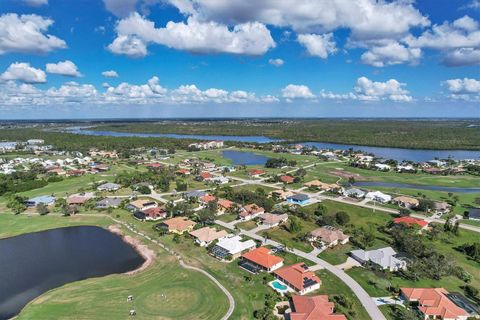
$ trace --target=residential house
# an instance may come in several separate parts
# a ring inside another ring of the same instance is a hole
[[[230,182],[229,178],[222,176],[217,176],[210,179],[208,180],[211,182],[217,184],[226,184]]]
[[[218,211],[217,214],[223,214],[234,207],[235,203],[229,200],[225,199],[219,199],[217,202],[217,207]]]
[[[287,202],[293,204],[299,205],[302,206],[306,205],[310,203],[310,199],[308,195],[304,194],[294,194],[294,195],[287,197]]]
[[[206,195],[207,194],[205,191],[201,191],[193,190],[194,191],[189,191],[184,193],[182,197],[188,200],[191,199],[195,199],[197,200],[202,197]]]
[[[279,177],[279,180],[283,183],[287,184],[291,184],[294,183],[294,177],[287,175],[283,175]]]
[[[400,270],[405,269],[407,264],[405,260],[402,260],[396,257],[398,255],[392,247],[387,247],[369,251],[361,250],[354,250],[349,253],[354,259],[363,264],[367,262],[370,262],[379,266],[383,269],[387,269],[390,271],[396,271]]]
[[[429,164],[437,167],[444,167],[448,164],[444,161],[440,160],[431,160],[426,162]]]
[[[174,172],[178,175],[190,175],[190,170],[186,169],[179,169]]]
[[[408,226],[412,226],[414,225],[418,226],[421,230],[428,228],[428,224],[429,224],[427,221],[408,216],[406,216],[402,217],[394,218],[393,221],[396,224],[404,224]]]
[[[202,172],[198,175],[199,179],[201,181],[207,180],[207,181],[214,177],[210,172],[204,172],[206,171]]]
[[[168,213],[164,207],[152,207],[150,208],[145,209],[141,212],[143,212],[145,216],[145,220],[150,221],[155,221],[166,218]]]
[[[41,204],[48,206],[53,205],[55,202],[55,197],[46,195],[44,196],[40,196],[29,199],[26,201],[25,202],[26,205],[30,207],[33,207],[38,205]]]
[[[221,260],[230,258],[232,260],[238,257],[244,252],[253,248],[256,247],[256,243],[252,240],[241,241],[243,239],[239,236],[232,236],[234,237],[229,237],[221,239],[216,244],[210,251],[211,254]]]
[[[286,222],[288,219],[288,214],[263,213],[264,214],[259,215],[258,219],[259,218],[262,224],[262,225],[267,226],[270,228],[275,227],[282,223]]]
[[[340,244],[342,245],[348,243],[349,239],[349,236],[344,234],[341,230],[334,228],[330,226],[323,226],[325,227],[318,228],[310,232],[309,237],[310,241],[318,241],[322,242],[325,246],[329,247],[333,247]]]
[[[85,204],[89,200],[94,198],[94,193],[92,192],[88,192],[86,193],[82,193],[70,195],[71,196],[67,197],[66,201],[68,205],[81,205]]]
[[[252,177],[258,177],[266,173],[264,172],[266,171],[259,169],[253,169],[249,171],[249,175]]]
[[[411,197],[404,196],[400,196],[393,199],[392,202],[393,203],[405,208],[412,209],[418,207],[419,203],[419,200],[416,199]]]
[[[398,172],[410,172],[408,173],[416,172],[416,168],[409,164],[405,164],[407,165],[397,165],[396,169],[397,169]]]
[[[321,282],[320,278],[317,277],[314,272],[309,270],[308,266],[303,263],[299,263],[289,266],[283,267],[274,271],[274,276],[297,293],[303,295],[318,289],[320,288]]]
[[[220,239],[222,239],[228,236],[228,233],[224,230],[217,231],[215,228],[213,228],[206,226],[208,227],[201,228],[190,232],[190,235],[195,238],[195,242],[202,246],[202,247],[210,245],[213,241]]]
[[[392,198],[390,195],[382,193],[383,192],[378,191],[374,191],[372,192],[368,192],[365,197],[367,199],[371,201],[374,201],[382,203],[386,203],[390,202]]]
[[[270,196],[274,196],[278,198],[279,199],[285,200],[290,196],[294,195],[295,194],[291,191],[284,191],[280,189],[276,190],[274,190],[270,192]]]
[[[190,220],[185,217],[176,217],[169,219],[162,222],[162,226],[163,225],[167,226],[170,233],[183,234],[184,232],[188,232],[192,231],[196,223]]]
[[[293,295],[291,301],[291,311],[288,316],[290,320],[312,320],[316,319],[321,320],[348,320],[343,314],[334,313],[335,303],[329,301],[328,295],[309,296],[305,296]]]
[[[365,197],[365,192],[357,188],[352,188],[344,190],[343,195],[348,197],[353,198],[360,199]]]
[[[332,191],[336,190],[340,188],[340,186],[336,184],[330,184],[322,182],[319,180],[314,180],[304,184],[304,186],[309,188],[314,187],[312,188],[317,188],[323,191]]]
[[[480,208],[470,208],[468,212],[468,219],[470,220],[474,220],[479,221],[480,219]]]
[[[206,205],[211,202],[216,201],[217,198],[214,196],[209,194],[205,194],[205,195],[199,198],[199,202],[204,205]]]
[[[379,163],[375,163],[374,167],[379,170],[383,171],[387,171],[391,170],[391,166],[386,164]]]
[[[114,197],[116,198],[105,198],[97,202],[95,206],[98,210],[99,209],[118,208],[121,204],[122,203],[122,199],[120,198]]]
[[[401,295],[406,301],[418,304],[418,309],[423,315],[425,320],[430,319],[457,320],[466,320],[469,316],[466,311],[458,306],[448,298],[449,292],[442,288],[401,288]]]
[[[97,188],[98,191],[116,191],[120,189],[121,187],[121,185],[114,183],[112,183],[108,182],[110,183],[105,183],[101,185],[100,184]]]
[[[439,214],[444,214],[450,212],[451,206],[451,205],[446,202],[442,202],[444,201],[440,202],[435,202],[434,201],[432,210],[436,213]]]
[[[246,221],[253,219],[257,217],[265,212],[264,208],[259,206],[255,204],[248,204],[250,205],[243,206],[240,211],[239,216],[240,219]]]
[[[152,208],[158,207],[158,205],[155,201],[144,199],[139,199],[129,203],[129,205],[127,205],[127,210],[133,211],[136,210],[143,211],[147,209]]]
[[[260,247],[247,252],[242,255],[242,260],[240,266],[247,270],[256,274],[255,270],[264,270],[267,272],[271,272],[278,269],[282,267],[284,259],[280,257],[271,254],[270,249],[264,247]]]

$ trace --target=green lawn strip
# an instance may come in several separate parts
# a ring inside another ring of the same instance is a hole
[[[251,230],[257,227],[257,225],[255,221],[251,220],[249,221],[248,221],[236,224],[236,225],[239,229],[250,230]]]
[[[230,214],[226,213],[226,214],[221,215],[216,218],[219,220],[225,222],[231,222],[237,219],[238,215],[236,214]]]
[[[382,312],[386,318],[388,320],[404,320],[399,318],[394,314],[396,308],[404,308],[398,305],[382,305],[378,307]]]
[[[329,248],[325,250],[318,255],[319,258],[324,260],[334,265],[342,264],[346,261],[348,257],[348,253],[352,250],[353,250],[353,246],[350,244],[346,244],[344,245],[339,245],[333,248]]]
[[[370,318],[368,314],[361,303],[356,296],[347,285],[338,279],[335,275],[330,272],[326,270],[320,270],[315,273],[320,277],[322,283],[319,290],[314,292],[315,295],[320,294],[326,294],[330,296],[330,300],[332,301],[334,295],[338,295],[343,296],[349,300],[352,304],[352,310],[354,310],[355,314],[349,314],[347,310],[343,306],[336,304],[336,312],[342,313],[346,315],[348,319],[368,320]]]

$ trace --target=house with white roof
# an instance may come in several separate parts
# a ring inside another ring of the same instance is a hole
[[[397,253],[392,247],[387,247],[378,249],[366,251],[364,250],[354,250],[349,253],[354,259],[363,264],[367,262],[373,263],[379,266],[383,269],[387,269],[390,271],[396,271],[406,269],[407,261],[397,258]]]
[[[368,192],[365,197],[367,199],[371,201],[374,201],[382,203],[386,203],[390,202],[392,198],[390,195],[382,193],[383,192],[378,191],[374,191],[372,192]]]
[[[240,256],[244,251],[249,250],[256,247],[256,243],[252,240],[241,241],[243,239],[239,236],[234,236],[232,237],[220,239],[216,245],[211,249],[210,253],[216,257],[222,260],[230,256],[232,260]]]

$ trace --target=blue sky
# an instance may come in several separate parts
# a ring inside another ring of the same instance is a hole
[[[95,0],[69,1],[65,0],[2,0],[0,7],[0,119],[17,118],[182,117],[289,117],[480,117],[480,0],[453,1],[449,0],[423,1],[326,0],[317,2],[304,0]]]

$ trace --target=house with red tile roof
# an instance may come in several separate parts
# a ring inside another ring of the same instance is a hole
[[[249,171],[249,175],[253,177],[257,177],[261,175],[265,174],[265,171],[260,169],[253,169]]]
[[[208,204],[208,203],[216,200],[216,197],[212,195],[208,194],[207,194],[203,196],[202,195],[199,199],[199,202],[205,205]]]
[[[393,221],[396,224],[404,224],[408,226],[411,226],[416,225],[422,229],[422,230],[427,228],[429,223],[427,221],[420,219],[408,216],[406,216],[402,217],[394,218]]]
[[[281,268],[274,271],[274,276],[297,293],[303,295],[318,289],[320,288],[321,282],[320,278],[317,277],[314,272],[310,271],[308,267],[303,263],[298,263],[293,265]]]
[[[242,208],[239,214],[240,219],[246,221],[253,219],[257,217],[265,212],[264,208],[259,206],[255,204],[250,204],[243,207]]]
[[[252,264],[268,272],[271,272],[283,266],[284,259],[280,257],[271,254],[271,252],[268,248],[264,247],[260,247],[247,252],[242,255],[242,260],[247,261]]]
[[[165,208],[163,207],[152,207],[142,211],[145,215],[145,220],[151,221],[155,221],[166,218],[167,216],[167,212]]]
[[[283,175],[279,177],[279,180],[284,183],[286,184],[290,184],[294,182],[294,177],[287,175]]]
[[[328,295],[306,296],[292,295],[292,311],[289,315],[289,320],[347,320],[346,315],[334,313],[335,304],[329,301]]]
[[[213,178],[213,175],[211,173],[207,172],[203,171],[205,172],[201,172],[199,175],[199,178],[200,176],[203,180],[207,180]]]
[[[425,319],[461,320],[466,320],[469,316],[466,311],[458,306],[448,298],[448,292],[443,288],[401,288],[401,296],[410,302],[414,302],[418,303],[418,310],[424,315]]]
[[[229,200],[225,199],[219,199],[217,203],[218,210],[218,214],[222,214],[229,210],[230,209],[232,209],[235,204],[235,203]]]
[[[190,175],[190,170],[186,169],[178,169],[178,170],[174,172],[178,175]]]

